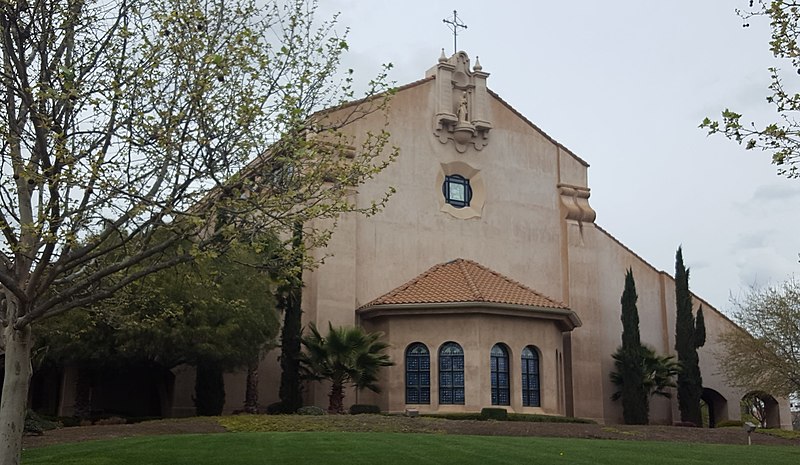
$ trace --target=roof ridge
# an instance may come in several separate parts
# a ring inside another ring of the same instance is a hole
[[[457,261],[460,269],[473,294],[476,301],[485,301],[486,299],[483,295],[478,287],[474,281],[473,278],[467,269],[465,264],[466,262],[473,263],[468,260],[463,259],[459,258]]]

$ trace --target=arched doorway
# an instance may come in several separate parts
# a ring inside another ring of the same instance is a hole
[[[708,428],[715,428],[720,421],[729,420],[728,416],[727,399],[714,389],[708,388],[704,388],[701,397],[702,400],[707,409],[708,417]]]
[[[763,428],[780,428],[781,424],[779,404],[775,398],[769,394],[763,391],[750,391],[741,398],[742,419],[746,421],[751,421]]]

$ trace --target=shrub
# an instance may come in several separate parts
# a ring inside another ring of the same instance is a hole
[[[381,412],[379,406],[375,405],[367,404],[354,404],[349,408],[349,413],[354,415],[357,414],[378,414]]]
[[[26,434],[41,435],[46,431],[58,428],[58,424],[52,421],[46,420],[31,410],[28,410],[24,424],[24,431]]]
[[[741,427],[744,425],[744,421],[740,420],[724,420],[717,423],[716,422],[716,427],[720,428],[727,427]]]
[[[298,409],[296,413],[299,415],[325,415],[326,411],[320,407],[314,406],[305,406]]]
[[[268,405],[266,408],[266,413],[270,415],[285,414],[291,414],[295,412],[291,408],[291,406],[283,402],[279,401]]]
[[[484,420],[493,420],[504,421],[508,419],[508,413],[506,409],[502,408],[483,408],[480,414],[480,418]]]

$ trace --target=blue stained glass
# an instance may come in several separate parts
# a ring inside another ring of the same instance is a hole
[[[430,378],[430,357],[427,347],[420,343],[414,343],[409,346],[406,351],[406,403],[429,403],[430,393],[429,394]]]
[[[444,372],[440,373],[440,386],[444,387],[448,387],[452,386],[452,373],[448,372]]]
[[[492,405],[498,405],[498,395],[496,390],[492,390],[491,397],[491,401]]]
[[[491,379],[491,386],[493,389],[497,387],[497,378],[496,376],[492,376]]]
[[[497,367],[498,371],[508,371],[507,357],[502,357],[497,359]]]
[[[440,370],[448,370],[448,371],[453,369],[452,364],[452,358],[448,356],[447,356],[440,358]]]
[[[465,400],[465,398],[464,389],[455,389],[454,392],[454,403],[459,404],[464,404]]]
[[[498,366],[497,359],[496,357],[491,357],[491,369],[492,371],[496,371]]]
[[[452,390],[447,389],[449,390],[441,390],[440,393],[440,403],[445,404],[450,404],[453,402],[452,397]]]
[[[499,386],[504,387],[508,387],[508,373],[504,373],[500,372],[502,373],[498,373],[498,382]]]
[[[440,404],[446,404],[463,403],[463,389],[458,389],[464,386],[464,366],[463,349],[457,344],[453,342],[448,342],[441,347],[439,353],[439,400]],[[462,400],[458,401],[459,391],[461,391]]]
[[[538,351],[531,346],[524,349],[522,353],[522,389],[523,405],[536,407],[540,406],[540,391],[539,368],[539,358]]]

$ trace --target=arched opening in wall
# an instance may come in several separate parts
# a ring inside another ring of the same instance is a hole
[[[780,428],[781,424],[779,406],[777,400],[769,394],[763,391],[751,391],[744,395],[741,400],[742,421],[749,421],[763,428]]]
[[[703,427],[715,428],[719,422],[730,419],[728,418],[727,399],[714,389],[708,388],[704,388],[701,396],[703,415]]]

